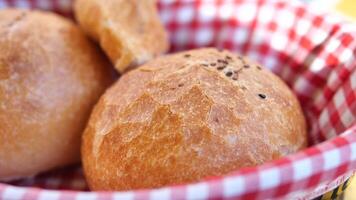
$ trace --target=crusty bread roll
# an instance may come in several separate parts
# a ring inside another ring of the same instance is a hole
[[[106,88],[112,81],[112,70],[109,62],[95,45],[88,40],[78,27],[68,20],[53,14],[37,11],[9,10],[0,10],[0,180],[11,180],[26,176],[31,176],[43,171],[80,161],[80,139],[92,107]]]
[[[160,23],[156,6],[156,0],[76,0],[74,6],[75,14],[78,21],[82,28],[95,40],[99,42],[102,48],[110,58],[119,72],[123,72],[128,69],[144,62],[164,52],[168,49],[168,38],[163,27]]]
[[[156,59],[126,74],[103,95],[95,107],[83,136],[82,157],[85,175],[92,190],[123,190],[161,187],[171,184],[179,184],[196,181],[211,176],[223,175],[242,167],[254,166],[297,151],[306,146],[306,126],[304,117],[298,101],[286,84],[269,71],[250,61],[226,51],[220,52],[214,49],[199,49],[167,56]]]

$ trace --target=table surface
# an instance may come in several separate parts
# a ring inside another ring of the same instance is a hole
[[[354,177],[349,187],[346,191],[345,194],[345,198],[343,199],[348,200],[352,200],[356,199],[356,178]]]
[[[356,1],[354,0],[340,0],[340,4],[339,2],[336,6],[336,9],[337,11],[342,13],[352,18],[356,21]]]

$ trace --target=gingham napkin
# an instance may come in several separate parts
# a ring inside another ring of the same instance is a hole
[[[251,57],[270,69],[286,81],[299,98],[309,123],[309,136],[311,147],[301,152],[258,167],[243,169],[222,177],[212,177],[199,183],[161,188],[162,189],[103,193],[82,191],[87,189],[80,168],[72,167],[59,171],[52,172],[33,178],[11,183],[19,187],[8,184],[0,184],[0,199],[108,199],[239,199],[308,199],[316,197],[332,189],[350,177],[356,168],[356,26],[333,15],[316,11],[297,1],[285,0],[161,0],[158,4],[161,18],[170,35],[173,52],[205,46],[211,46],[228,49]],[[67,16],[71,16],[71,0],[0,0],[0,7],[27,7],[51,10]]]

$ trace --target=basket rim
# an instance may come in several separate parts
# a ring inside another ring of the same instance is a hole
[[[281,164],[286,165],[291,163],[296,162],[305,157],[305,152],[312,151],[316,149],[323,149],[321,153],[328,151],[332,151],[335,149],[330,149],[329,145],[338,140],[344,140],[345,138],[349,138],[353,140],[353,144],[354,144],[356,148],[356,125],[355,125],[336,137],[313,146],[307,148],[294,154],[289,155],[278,159],[258,166],[242,168],[225,175],[215,177],[211,177],[203,180],[191,183],[175,185],[170,185],[163,187],[159,188],[145,189],[140,189],[124,191],[91,191],[69,190],[63,190],[47,189],[35,187],[27,187],[17,186],[9,184],[4,183],[0,183],[0,191],[5,189],[8,187],[16,190],[35,191],[40,191],[52,193],[83,194],[93,194],[93,193],[101,195],[110,194],[140,193],[154,192],[158,192],[163,190],[179,188],[180,187],[187,187],[191,186],[193,187],[199,185],[203,183],[216,184],[223,181],[228,178],[232,177],[237,178],[240,176],[245,176],[254,173],[268,170],[275,167],[280,167]],[[356,173],[356,168],[351,173]],[[323,171],[323,173],[328,173],[327,171]]]

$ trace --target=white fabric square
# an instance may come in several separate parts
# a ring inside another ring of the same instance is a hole
[[[25,189],[27,188],[17,188],[9,186],[10,187],[7,187],[3,192],[1,197],[0,195],[0,199],[10,200],[13,199],[22,199],[24,194],[25,194],[26,190]]]
[[[190,34],[190,33],[189,29],[182,28],[178,30],[173,34],[173,38],[175,42],[176,43],[182,45],[186,44],[188,41]]]
[[[311,176],[312,174],[312,167],[313,167],[310,159],[302,159],[304,160],[297,161],[293,163],[292,162],[293,170],[293,180],[296,181],[302,180]]]
[[[328,35],[329,35],[327,31],[321,28],[317,28],[319,29],[313,29],[313,33],[309,35],[311,37],[311,41],[312,41],[314,45],[318,45],[322,43],[327,39]]]
[[[336,168],[340,163],[340,154],[339,150],[335,149],[335,150],[325,152],[324,154],[323,152],[324,166],[324,171],[330,170]]]
[[[265,58],[264,65],[264,66],[273,71],[278,67],[278,63],[277,59],[273,56],[268,56]]]
[[[120,193],[115,193],[113,196],[113,200],[134,200],[134,193],[132,192],[118,192]]]
[[[154,190],[154,191],[150,193],[150,199],[155,200],[167,200],[171,199],[171,190],[166,188],[164,189]]]
[[[233,40],[235,44],[239,44],[246,43],[247,38],[249,33],[249,29],[248,31],[247,29],[242,27],[239,27],[235,29],[233,37]]]
[[[273,49],[280,51],[285,50],[286,47],[289,42],[289,40],[286,35],[286,34],[277,33],[275,34],[274,34],[272,39],[271,41],[271,45]]]
[[[336,49],[338,49],[339,48],[341,44],[340,40],[331,38],[329,43],[327,43],[326,47],[326,51],[330,53],[332,53],[336,51]]]
[[[55,200],[59,199],[60,195],[60,192],[52,191],[47,191],[43,190],[45,191],[41,191],[40,196],[39,194],[38,200]]]
[[[82,192],[83,193],[78,193],[76,196],[75,200],[97,200],[98,198],[97,194],[96,193]]]
[[[330,115],[327,109],[324,109],[320,115],[319,118],[318,122],[319,120],[319,125],[322,127],[327,126],[325,125],[329,124],[329,115]]]
[[[352,161],[356,160],[356,143],[352,143],[350,149],[351,147],[351,160],[354,160]],[[350,133],[353,134],[355,133]]]
[[[199,46],[203,46],[210,43],[211,41],[212,43],[214,30],[210,29],[211,28],[207,28],[203,27],[205,28],[199,28],[201,29],[197,30],[196,34],[195,41]]]
[[[248,56],[250,59],[258,62],[260,59],[261,58],[261,54],[257,51],[250,51],[248,54]]]
[[[298,78],[295,84],[294,85],[294,90],[298,92],[296,93],[307,95],[309,92],[310,84],[308,80],[307,81],[305,77],[298,77]]]
[[[216,16],[217,11],[216,6],[212,3],[205,3],[199,7],[199,16],[198,14],[199,21],[203,22],[211,22]]]
[[[351,82],[351,86],[355,91],[356,87],[356,70],[351,74],[350,78]]]
[[[221,20],[225,20],[231,18],[234,12],[234,4],[232,3],[226,3],[222,5],[219,10],[219,18],[221,18]]]
[[[208,198],[209,194],[209,188],[207,184],[205,183],[201,183],[199,184],[189,185],[187,188],[187,198],[185,199],[192,200],[197,200],[204,199]]]
[[[252,22],[253,18],[254,20],[257,13],[257,11],[256,4],[252,3],[245,3],[240,6],[236,7],[238,8],[235,12],[238,20],[243,23],[248,23]]]
[[[341,116],[341,120],[342,124],[346,127],[349,127],[354,121],[355,123],[355,117],[352,113],[349,108],[347,108],[342,112]]]
[[[260,173],[259,178],[259,185],[262,190],[266,190],[272,188],[273,188],[279,185],[281,181],[280,173],[279,173],[278,169],[272,169],[268,170],[265,170]]]
[[[275,13],[276,12],[274,7],[270,6],[266,4],[267,5],[262,6],[259,11],[258,16],[258,21],[263,24],[266,24],[272,21]]]
[[[333,102],[335,105],[336,109],[339,109],[346,100],[345,101],[344,91],[341,89],[339,89],[336,93],[333,98]]]
[[[317,58],[315,58],[314,61],[313,61],[311,66],[310,69],[313,72],[318,72],[324,68],[325,68],[326,64],[325,59]]]
[[[256,29],[250,42],[253,45],[258,45],[264,42],[265,42],[266,38],[269,38],[270,36],[269,32],[266,32],[260,29]]]
[[[337,133],[333,127],[330,128],[326,129],[328,130],[323,130],[327,132],[324,134],[326,134],[326,138],[329,139],[333,138],[337,136]]]
[[[352,50],[351,50],[347,48],[345,50],[344,48],[344,52],[343,50],[339,57],[341,63],[342,62],[346,62],[353,58],[353,54]]]
[[[284,9],[284,10],[279,11],[277,17],[274,19],[277,19],[277,22],[280,27],[286,28],[288,29],[295,25],[295,14],[289,10]]]
[[[195,11],[193,7],[189,6],[185,6],[181,8],[180,9],[178,12],[177,16],[177,20],[179,23],[184,24],[191,22],[193,19],[194,13]]]
[[[298,21],[296,27],[296,33],[301,36],[305,35],[310,29],[312,25],[313,24],[309,21],[311,20],[301,19],[299,20]]]
[[[172,10],[168,9],[163,9],[160,13],[159,11],[160,17],[160,18],[163,24],[166,24],[173,21],[174,20],[173,18],[173,14],[174,12]]]
[[[223,193],[225,198],[233,197],[238,195],[244,192],[245,186],[244,179],[240,177],[232,177],[230,178],[225,178],[223,184]]]

